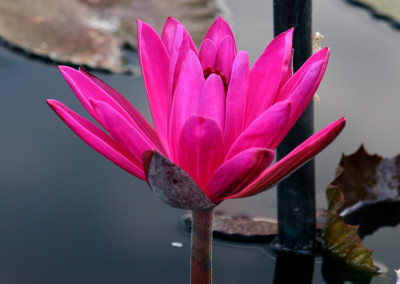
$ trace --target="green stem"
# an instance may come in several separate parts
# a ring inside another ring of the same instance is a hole
[[[212,226],[214,210],[214,206],[213,208],[198,211],[192,210],[192,224],[191,247],[191,284],[212,284]]]

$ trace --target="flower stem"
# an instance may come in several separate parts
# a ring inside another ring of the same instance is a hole
[[[214,211],[214,207],[211,208],[197,211],[195,210],[192,211],[192,223],[191,246],[191,284],[212,284],[212,224]]]

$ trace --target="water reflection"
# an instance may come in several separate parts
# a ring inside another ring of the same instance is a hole
[[[276,259],[274,280],[274,284],[300,283],[304,284],[308,284],[312,283],[314,267],[315,257],[312,255],[304,255],[294,254],[286,252],[279,252]]]
[[[322,274],[326,283],[331,284],[342,284],[346,282],[346,281],[350,281],[350,283],[365,284],[370,284],[373,275],[369,273],[358,273],[350,269],[340,260],[335,259],[335,257],[324,255],[323,259],[322,270]]]

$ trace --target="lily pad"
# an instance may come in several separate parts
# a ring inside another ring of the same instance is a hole
[[[84,65],[94,68],[104,69],[114,72],[123,72],[129,70],[123,49],[126,45],[132,48],[137,48],[136,33],[137,35],[136,19],[139,18],[149,23],[160,32],[167,17],[172,16],[182,21],[194,37],[195,42],[200,42],[203,36],[215,17],[218,10],[211,0],[71,0],[67,1],[57,0],[2,0],[0,4],[0,37],[12,45],[36,55],[47,57],[54,61],[78,65]]]
[[[346,0],[350,3],[367,9],[371,12],[373,16],[379,19],[383,19],[391,22],[393,26],[399,29],[400,27],[400,0]]]
[[[400,155],[393,158],[383,158],[377,155],[371,155],[361,146],[358,151],[349,156],[343,155],[337,170],[337,174],[333,182],[329,185],[326,193],[329,205],[327,215],[327,220],[323,232],[325,254],[328,259],[327,263],[334,262],[334,267],[345,266],[349,275],[368,278],[376,272],[371,255],[372,251],[363,246],[361,240],[365,235],[370,234],[382,226],[397,225],[400,221],[400,214],[394,214],[400,211]]]
[[[400,221],[400,214],[393,214],[400,211],[400,155],[393,158],[385,158],[367,153],[362,145],[357,152],[351,155],[342,157],[338,169],[338,173],[335,179],[329,187],[339,187],[344,197],[344,202],[336,211],[345,218],[346,223],[354,225],[360,225],[359,232],[361,238],[383,226],[396,226]]]
[[[278,232],[278,224],[276,218],[269,218],[265,217],[261,218],[252,218],[245,216],[241,216],[233,217],[221,212],[215,212],[213,222],[213,233],[215,237],[229,240],[247,242],[269,242],[273,240]],[[182,219],[184,226],[189,229],[191,228],[192,216],[191,214],[186,214]]]
[[[339,269],[346,272],[339,275],[343,277],[347,278],[342,280],[351,280],[348,278],[356,276],[368,278],[376,272],[372,257],[372,251],[364,247],[358,234],[358,226],[345,224],[344,218],[337,214],[337,210],[343,203],[343,195],[339,186],[329,185],[327,192],[327,197],[329,205],[326,224],[323,230],[324,250],[324,268],[329,267],[331,268],[323,270],[331,273],[336,270],[331,267],[342,267]],[[324,278],[332,278],[330,276]]]

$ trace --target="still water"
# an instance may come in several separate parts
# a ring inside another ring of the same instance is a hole
[[[185,211],[171,208],[159,201],[145,183],[134,178],[92,150],[71,132],[55,115],[44,102],[46,98],[58,99],[79,113],[85,113],[58,71],[56,65],[33,59],[2,46],[0,50],[0,146],[0,283],[189,283],[190,234],[178,224]],[[369,13],[338,0],[314,1],[313,28],[326,36],[322,44],[331,48],[331,57],[325,77],[318,92],[321,101],[315,104],[316,131],[345,114],[348,124],[341,136],[316,159],[318,200],[318,207],[325,207],[324,189],[333,178],[336,166],[342,153],[353,153],[363,143],[368,151],[390,157],[400,153],[399,112],[400,101],[399,88],[400,61],[397,54],[400,49],[400,34],[385,23],[372,18]],[[273,283],[275,268],[275,255],[267,245],[235,243],[216,239],[214,243],[213,261],[215,283]],[[239,49],[247,49],[253,62],[273,37],[272,12],[272,1],[254,1],[226,0],[224,15],[232,25]],[[399,244],[400,226],[384,228],[365,238],[364,245],[374,250],[374,259],[387,270],[384,276],[373,279],[371,283],[395,283],[394,269],[400,268]],[[123,94],[150,119],[146,96],[141,76],[95,73]],[[253,198],[224,202],[219,209],[233,214],[264,215],[276,215],[276,189],[271,190]],[[321,273],[321,262],[317,259],[313,272],[313,283],[324,283]],[[137,64],[136,54],[131,56],[132,64]],[[293,267],[286,267],[289,274]]]

